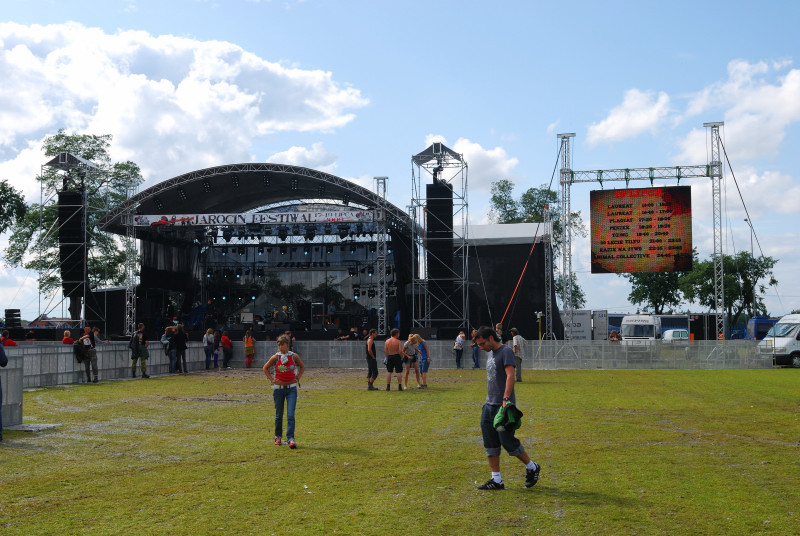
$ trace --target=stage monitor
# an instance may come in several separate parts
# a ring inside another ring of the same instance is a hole
[[[591,233],[591,273],[624,273],[647,272],[691,271],[692,265],[691,186],[686,186],[590,191]]]

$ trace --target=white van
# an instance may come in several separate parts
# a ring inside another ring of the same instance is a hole
[[[662,334],[660,317],[653,315],[627,315],[622,318],[620,329],[621,344],[629,352],[648,352],[657,340],[660,341]]]
[[[662,339],[664,343],[683,344],[688,343],[690,339],[689,332],[687,329],[670,329],[664,331]]]
[[[800,368],[800,314],[790,314],[781,318],[768,332],[764,339],[757,344],[758,352],[762,355],[772,355],[776,365]]]

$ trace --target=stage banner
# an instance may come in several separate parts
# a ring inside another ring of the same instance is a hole
[[[619,273],[692,271],[692,259],[691,186],[686,186],[590,191],[591,235],[591,273]]]
[[[363,211],[335,211],[268,213],[225,214],[135,215],[133,219],[134,226],[144,227],[159,226],[226,226],[256,224],[254,225],[295,224],[358,223],[375,221],[375,211],[367,210]]]

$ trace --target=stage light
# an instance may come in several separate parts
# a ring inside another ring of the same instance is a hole
[[[212,272],[209,268],[206,273],[207,277],[207,278],[211,278],[212,274]]]
[[[270,187],[270,177],[268,174],[264,174],[263,177],[263,186],[266,188]]]
[[[221,254],[222,256],[226,256],[227,254],[227,247],[222,247],[221,250]]]
[[[245,249],[243,246],[240,246],[238,249],[238,253],[240,256],[245,254],[246,250]]]
[[[361,223],[357,223],[356,226],[356,233],[359,235],[363,235],[363,224]]]
[[[325,194],[326,187],[325,184],[320,184],[318,187],[318,195],[319,197],[323,197]]]
[[[371,245],[370,243],[369,249],[371,253],[375,253],[376,251],[376,246],[373,242]]]
[[[332,226],[330,225],[325,225],[324,228],[324,234],[327,235],[328,235],[332,234]]]
[[[278,237],[279,237],[281,241],[285,241],[287,239],[288,235],[288,227],[284,226],[280,226],[279,228],[278,226]]]
[[[304,238],[308,241],[314,240],[314,239],[316,235],[316,230],[315,226],[314,226],[308,225],[310,226],[306,226]]]
[[[242,270],[240,268],[236,270],[236,277],[237,279],[241,278],[242,274]]]
[[[232,178],[232,184],[234,189],[237,189],[239,186],[239,179],[237,175],[233,175]]]
[[[211,193],[212,189],[210,182],[206,179],[202,181],[202,184],[203,188],[206,193]]]
[[[179,187],[177,190],[178,195],[179,197],[182,201],[186,201],[188,198],[188,197],[184,189]]]
[[[371,265],[367,267],[367,275],[372,278],[374,270],[373,269],[373,265],[372,267]]]
[[[223,237],[226,242],[230,242],[232,238],[233,234],[232,230],[229,228],[227,228],[223,230]]]
[[[387,254],[393,253],[392,252],[392,247],[389,245],[387,245]]]
[[[281,245],[280,248],[280,253],[281,255],[285,255],[287,252],[287,246],[283,245]]]
[[[375,298],[376,294],[376,290],[372,287],[371,286],[368,290],[367,294],[369,298]]]
[[[344,205],[349,205],[350,200],[350,196],[349,194],[345,194],[342,199]]]
[[[264,277],[265,273],[264,269],[262,268],[258,268],[256,272],[256,275],[259,277]]]
[[[225,295],[223,295],[222,298],[222,300],[226,300],[227,299]]]
[[[298,181],[297,177],[292,177],[291,181],[290,182],[290,189],[293,190],[297,190],[298,188]]]
[[[355,300],[358,300],[360,296],[360,285],[353,285],[352,290],[353,288],[353,295]]]
[[[356,246],[353,244],[351,244],[350,248],[350,252],[351,254],[355,254],[356,250]]]
[[[333,246],[331,245],[327,245],[326,248],[326,253],[328,254],[332,254],[333,252]]]
[[[264,247],[262,246],[258,246],[257,250],[257,254],[260,256],[262,256],[264,253]]]
[[[158,211],[162,211],[163,209],[163,202],[159,199],[161,198],[156,197],[154,200],[154,204],[156,208]]]
[[[354,277],[357,273],[357,271],[355,267],[348,267],[348,273],[350,277]]]
[[[304,246],[303,251],[304,255],[309,255],[311,248],[308,246]]]
[[[340,225],[337,227],[338,231],[338,235],[341,240],[345,239],[348,236],[349,232],[349,226],[347,225]]]

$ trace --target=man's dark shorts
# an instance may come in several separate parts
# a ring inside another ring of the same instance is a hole
[[[400,374],[403,370],[402,358],[400,354],[392,354],[387,356],[387,362],[386,366],[389,373],[395,372]]]

